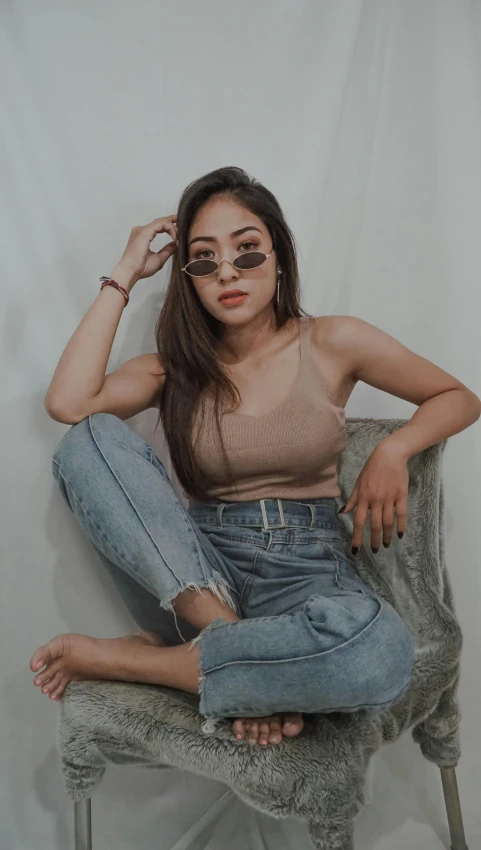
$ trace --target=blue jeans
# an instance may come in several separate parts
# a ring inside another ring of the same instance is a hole
[[[142,629],[158,632],[175,644],[167,617],[173,621],[182,640],[200,644],[199,712],[207,718],[260,716],[286,710],[311,713],[364,711],[369,714],[384,712],[408,691],[414,659],[414,645],[407,627],[392,606],[363,583],[356,570],[354,559],[344,551],[335,498],[209,503],[191,502],[187,511],[177,497],[164,467],[149,445],[129,426],[113,414],[97,413],[70,427],[53,454],[53,472],[64,498],[116,584],[132,616]],[[208,588],[231,606],[241,620],[229,622],[219,618],[200,631],[175,615],[171,600],[186,588]]]

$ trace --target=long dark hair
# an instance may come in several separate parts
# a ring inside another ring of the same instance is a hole
[[[228,474],[230,469],[220,429],[220,402],[227,397],[238,407],[241,400],[237,389],[221,368],[217,355],[217,343],[222,334],[223,324],[204,308],[188,275],[181,270],[188,260],[188,236],[193,219],[204,204],[215,196],[226,196],[241,204],[263,221],[270,234],[282,275],[278,304],[274,301],[277,331],[291,318],[306,313],[299,306],[300,288],[294,236],[286,222],[278,201],[270,191],[240,168],[231,166],[217,169],[190,183],[182,194],[177,211],[178,248],[174,255],[168,288],[155,328],[158,357],[166,377],[155,401],[159,408],[158,424],[161,419],[174,469],[187,497],[197,501],[210,501],[205,479],[198,467],[192,442],[194,418],[204,390],[213,394],[215,418]]]

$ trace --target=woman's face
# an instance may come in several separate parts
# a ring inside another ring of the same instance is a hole
[[[228,325],[242,325],[247,323],[271,303],[275,294],[277,282],[276,257],[272,247],[272,240],[266,226],[258,217],[236,201],[224,198],[214,198],[201,208],[192,223],[188,237],[188,262],[197,259],[211,259],[221,263],[216,272],[202,277],[191,277],[192,283],[203,305],[215,318]],[[253,269],[239,269],[223,258],[227,258],[232,261],[241,254],[249,251],[260,251],[271,255],[261,265]],[[219,299],[222,293],[232,289],[238,289],[248,294],[240,304],[232,305]],[[235,235],[240,230],[245,231]]]

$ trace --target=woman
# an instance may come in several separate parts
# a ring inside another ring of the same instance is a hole
[[[408,689],[415,652],[407,627],[393,608],[360,580],[354,561],[370,509],[372,551],[391,544],[395,516],[399,538],[406,531],[407,461],[412,455],[470,426],[481,414],[480,399],[458,380],[367,322],[348,316],[309,317],[299,306],[299,285],[294,240],[274,195],[239,168],[223,167],[188,185],[176,213],[132,229],[124,254],[64,350],[44,400],[51,418],[72,425],[55,450],[52,468],[64,498],[114,580],[142,632],[109,641],[73,634],[59,635],[35,652],[30,663],[36,685],[57,701],[70,680],[101,678],[166,685],[200,695],[200,711],[206,718],[235,717],[234,733],[265,746],[300,733],[305,712],[362,711],[377,713],[390,708]],[[355,510],[352,557],[344,552],[337,513],[337,462],[345,444],[345,404],[359,380],[420,406],[409,423],[378,444],[360,474],[344,511]],[[173,256],[169,286],[156,328],[158,353],[134,357],[108,376],[104,375],[120,316],[137,281],[155,274]],[[187,512],[177,498],[164,468],[147,443],[123,421],[150,407],[158,407],[174,468],[190,502]],[[164,231],[172,238],[157,254],[148,250],[153,238]],[[164,616],[173,617],[181,640],[167,639]]]

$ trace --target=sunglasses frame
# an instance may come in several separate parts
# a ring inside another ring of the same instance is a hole
[[[264,259],[257,265],[251,268],[254,269],[260,267],[272,254],[272,249],[269,254],[265,254],[265,252],[257,251],[249,251],[238,255],[233,262],[228,258],[223,258],[216,264],[216,268],[204,275],[195,275],[187,270],[187,266],[195,262],[209,261],[215,263],[216,261],[206,258],[203,260],[193,260],[186,264],[181,270],[192,277],[202,277],[211,275],[218,271],[220,264],[223,260],[227,260],[239,270],[242,271],[249,271],[252,269],[244,269],[235,265],[235,262],[239,257],[244,256],[250,253],[264,254]]]

